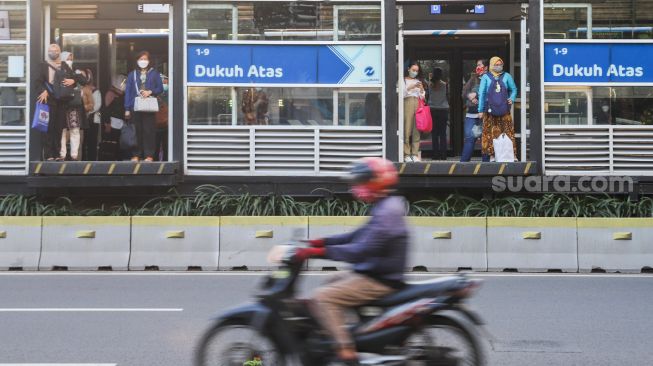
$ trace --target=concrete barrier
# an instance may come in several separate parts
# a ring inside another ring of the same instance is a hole
[[[409,259],[408,263],[409,269],[420,269],[432,271],[453,271],[462,270],[487,271],[486,238],[486,218],[458,217],[412,217],[408,219],[411,233]]]
[[[43,217],[43,228],[42,251],[39,269],[44,270],[56,269],[59,267],[71,270],[93,270],[102,269],[127,270],[130,252],[130,217],[119,217],[107,216],[105,217]]]
[[[0,270],[37,270],[39,262],[41,250],[41,235],[42,217],[0,217]]]
[[[581,272],[600,271],[630,273],[639,273],[643,270],[653,268],[653,218],[627,218],[623,219],[609,218],[578,218],[578,247],[579,267]]]
[[[257,270],[264,270],[277,267],[267,262],[267,254],[274,245],[279,245],[292,239],[307,239],[308,217],[221,217],[219,269],[224,270],[242,269]]]
[[[488,266],[488,271],[516,270],[524,272],[540,272],[553,271],[578,272],[577,242],[576,235],[576,218],[505,218],[491,217],[487,219],[488,226],[487,230]]]
[[[186,270],[191,269],[218,270],[220,221],[220,217],[150,217],[136,216],[132,218],[131,235],[131,252],[129,264],[129,270],[142,270],[155,267],[160,270]]]
[[[316,239],[346,233],[354,230],[359,226],[364,224],[370,218],[366,217],[308,217],[308,237],[311,239]],[[314,270],[335,269],[340,270],[350,267],[346,263],[320,259],[314,259],[308,261],[308,270]]]

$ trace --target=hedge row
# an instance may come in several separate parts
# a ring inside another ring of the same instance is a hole
[[[0,198],[0,215],[7,216],[359,216],[368,214],[369,205],[354,201],[335,198],[323,198],[311,201],[301,201],[288,196],[256,196],[248,194],[236,195],[227,192],[221,187],[206,185],[197,188],[192,196],[184,196],[174,193],[153,199],[139,205],[130,205],[126,204],[109,206],[103,204],[98,207],[82,207],[68,198],[60,198],[52,202],[45,203],[33,196],[10,195]],[[488,199],[484,198],[480,199],[459,195],[450,195],[443,199],[436,198],[410,202],[410,216],[445,216],[482,217],[491,216],[514,217],[653,217],[653,199],[645,197],[638,201],[632,201],[627,197],[595,196],[549,194],[535,197],[509,197]]]

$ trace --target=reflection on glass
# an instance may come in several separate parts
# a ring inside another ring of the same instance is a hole
[[[549,39],[587,39],[587,8],[560,7],[552,8],[544,8],[544,38]]]
[[[615,124],[618,125],[653,125],[653,87],[594,87],[592,92],[593,94],[593,109],[594,123],[601,125]]]
[[[17,87],[10,86],[0,88],[0,125],[5,126],[25,126],[25,115],[26,101],[25,97],[26,93],[24,87]]]
[[[233,17],[233,7],[230,5],[205,3],[189,4],[188,15],[188,34],[187,32],[188,39],[213,40],[227,40],[232,39],[233,33],[232,29]]]
[[[24,83],[26,80],[26,68],[25,61],[26,47],[23,45],[0,45],[0,83]]]
[[[26,40],[26,2],[8,1],[0,1],[0,42],[3,40]]]
[[[545,91],[545,125],[588,125],[587,94],[582,91],[569,92]]]
[[[381,39],[381,18],[380,9],[376,8],[357,8],[343,7],[338,9],[338,40],[345,40],[349,41],[358,40],[365,40],[372,41]]]
[[[326,88],[243,87],[188,87],[188,107],[189,123],[199,125],[268,125],[299,126],[334,126],[334,89]],[[369,92],[338,90],[338,125],[369,126],[381,126],[381,97],[380,90],[374,89]],[[237,100],[231,100],[234,94]],[[236,115],[234,120],[234,110]]]
[[[357,92],[340,92],[338,95],[338,120],[339,125],[370,126],[381,126],[382,122],[382,113],[381,94],[375,90],[367,93]]]
[[[224,88],[212,87],[208,88],[202,87],[188,87],[188,123],[198,125],[232,125],[233,103],[231,93],[231,88]]]
[[[335,5],[327,2],[267,1],[230,3],[232,2],[216,2],[190,1],[188,9],[188,39],[209,40],[230,40],[234,39],[249,40],[381,40],[381,12],[379,6],[349,6]],[[339,24],[334,24],[336,10]],[[235,25],[238,34],[233,34]],[[338,30],[337,38],[335,31],[336,26]]]

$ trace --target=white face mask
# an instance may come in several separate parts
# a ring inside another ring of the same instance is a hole
[[[145,60],[139,60],[137,63],[140,68],[144,69],[149,65],[149,61]]]
[[[412,78],[416,78],[418,76],[418,72],[416,71],[414,71],[410,70],[409,72],[409,76]]]
[[[71,68],[72,68],[73,62],[74,61],[67,60],[69,61],[65,61],[67,65]]]
[[[609,111],[609,106],[602,106],[602,111],[606,113]]]

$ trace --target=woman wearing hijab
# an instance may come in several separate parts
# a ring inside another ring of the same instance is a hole
[[[81,89],[85,115],[81,138],[81,143],[79,157],[89,161],[93,161],[97,160],[97,154],[100,118],[99,111],[102,106],[101,93],[97,88],[94,81],[94,76],[91,70],[87,68],[81,72],[86,77],[87,81],[86,85]]]
[[[135,125],[138,145],[133,151],[131,161],[138,161],[142,159],[147,162],[154,161],[156,146],[156,112],[134,112],[135,99],[137,96],[146,97],[157,97],[163,93],[163,85],[161,74],[152,67],[149,52],[143,51],[137,55],[137,66],[135,70],[129,74],[125,91],[125,118],[129,120]]]
[[[479,87],[478,106],[479,115],[483,122],[482,147],[482,154],[493,156],[494,152],[493,140],[505,133],[512,141],[515,157],[516,155],[516,148],[514,128],[511,112],[511,108],[516,99],[517,93],[517,88],[512,76],[503,70],[504,66],[503,60],[499,57],[494,57],[490,59],[489,69],[490,73],[485,73],[481,78],[481,82]]]
[[[476,63],[476,67],[470,78],[464,86],[462,95],[463,99],[466,103],[466,113],[464,125],[464,143],[460,162],[469,162],[473,154],[474,147],[482,129],[482,120],[479,116],[479,111],[478,109],[479,101],[478,97],[481,78],[487,73],[488,69],[487,64],[487,60],[479,59]],[[490,160],[488,155],[482,154],[482,162],[489,162]],[[475,133],[475,129],[480,132]]]
[[[63,62],[61,48],[56,44],[51,44],[48,49],[47,59],[40,65],[39,75],[36,79],[36,84],[35,89],[38,95],[37,100],[40,103],[49,105],[50,112],[50,116],[47,133],[42,134],[42,142],[44,159],[50,161],[55,160],[62,161],[65,157],[60,157],[62,131],[67,127],[67,121],[66,110],[68,107],[68,101],[64,100],[56,100],[54,93],[54,88],[55,80],[59,80],[64,87],[73,87],[82,79],[77,75],[75,75],[68,62]]]

